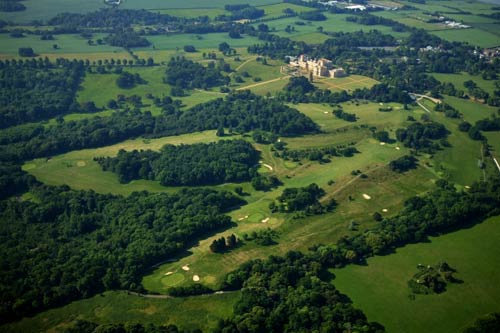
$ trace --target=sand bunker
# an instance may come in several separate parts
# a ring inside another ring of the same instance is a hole
[[[470,186],[467,185],[463,187],[466,189],[470,189]]]
[[[388,212],[388,209],[382,209],[382,212]]]
[[[77,164],[78,167],[82,167],[86,165],[86,162],[84,161],[78,161]]]
[[[367,194],[363,194],[364,199],[368,200],[372,199],[370,198],[372,197]]]
[[[167,272],[163,275],[168,276],[173,274],[173,272]]]
[[[262,165],[269,169],[271,171],[273,171],[273,167],[267,164],[263,163]]]
[[[249,215],[246,215],[246,216],[238,218],[238,221],[242,221],[243,220],[248,219]]]
[[[182,265],[182,270],[187,271],[188,271],[191,269],[187,266],[189,265],[184,265],[183,267]]]
[[[198,275],[194,275],[193,277],[193,281],[197,282],[200,281],[200,277]]]
[[[380,142],[380,145],[385,145],[387,143],[383,142]]]
[[[269,217],[266,218],[261,221],[262,223],[266,223],[271,219]]]
[[[329,114],[329,112],[328,111],[324,111],[324,114]]]
[[[400,147],[395,147],[396,150],[400,150]]]

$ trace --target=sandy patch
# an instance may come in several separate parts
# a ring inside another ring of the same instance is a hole
[[[382,212],[388,212],[388,209],[382,209]]]
[[[367,194],[363,194],[364,199],[368,200],[372,199],[370,198],[372,197]]]
[[[271,219],[269,217],[266,218],[261,221],[262,223],[266,223]]]
[[[248,219],[249,215],[246,215],[246,216],[238,218],[238,221],[242,221],[243,220]]]
[[[173,272],[167,272],[163,275],[168,276],[173,274]]]
[[[184,265],[183,267],[182,265],[182,270],[187,271],[188,271],[191,269],[187,266],[189,265]]]
[[[193,281],[196,282],[200,281],[200,277],[198,275],[194,275],[193,277]]]
[[[400,150],[400,147],[395,147],[396,150]]]
[[[463,187],[466,189],[470,189],[470,186],[467,185]]]
[[[387,143],[383,142],[380,142],[380,145],[385,145]]]
[[[273,167],[268,164],[263,163],[262,165],[267,168],[271,171],[273,171]]]
[[[324,111],[324,114],[329,114],[329,112],[328,111]]]
[[[86,162],[84,161],[78,161],[77,164],[78,167],[84,167],[86,164]]]

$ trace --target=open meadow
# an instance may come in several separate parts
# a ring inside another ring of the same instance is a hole
[[[362,308],[371,321],[376,321],[384,325],[389,333],[396,332],[459,332],[473,323],[474,319],[487,313],[500,311],[500,290],[497,285],[500,275],[498,238],[500,237],[500,217],[494,217],[473,227],[437,237],[431,237],[428,243],[412,244],[396,250],[394,254],[369,258],[366,265],[352,265],[342,269],[333,270],[335,277],[333,284],[343,293],[348,294],[356,306]],[[449,284],[446,291],[442,294],[424,295],[416,295],[414,300],[409,298],[410,290],[406,283],[417,271],[417,264],[434,265],[443,260],[457,270],[456,277],[463,280],[463,284]]]
[[[26,318],[18,322],[0,327],[1,331],[22,332],[26,333],[43,331],[52,332],[58,332],[74,320],[86,320],[102,324],[111,324],[126,323],[133,324],[138,323],[164,325],[174,324],[180,328],[188,330],[201,329],[205,331],[215,325],[217,320],[227,318],[233,313],[233,307],[241,294],[237,292],[182,298],[147,298],[134,295],[121,291],[112,291],[100,294],[91,298],[74,302],[66,306],[50,310],[30,318]]]

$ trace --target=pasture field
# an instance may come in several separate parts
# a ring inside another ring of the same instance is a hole
[[[214,0],[210,1],[202,0],[171,0],[167,1],[163,0],[128,0],[123,2],[123,6],[120,8],[137,9],[143,9],[141,8],[150,9],[189,9],[193,8],[197,9],[204,8],[224,8],[224,5],[229,4],[238,4],[243,3],[239,0]],[[262,6],[271,4],[275,4],[281,2],[278,0],[252,0],[251,4],[254,6]]]
[[[108,34],[100,33],[94,34],[92,38],[95,44],[91,46],[87,44],[88,39],[82,37],[76,34],[60,34],[54,36],[55,40],[40,40],[40,36],[27,34],[22,38],[13,38],[8,35],[10,34],[2,33],[0,36],[0,45],[2,45],[0,52],[1,55],[18,55],[18,49],[22,47],[31,47],[36,53],[41,55],[50,54],[58,55],[69,54],[106,53],[122,53],[124,52],[123,48],[111,46],[106,44],[98,45],[95,41],[98,39],[103,39]],[[54,44],[58,45],[57,49],[52,48]]]
[[[298,13],[312,11],[315,9],[313,8],[307,7],[294,4],[290,3],[278,3],[274,4],[261,6],[259,6],[259,8],[264,10],[265,12],[265,18],[277,17],[283,15],[283,10],[287,9],[288,8],[293,10]]]
[[[309,33],[308,33],[297,35],[290,37],[291,40],[296,41],[301,41],[305,42],[309,44],[320,44],[330,38],[326,35],[322,33],[316,32],[311,32]]]
[[[101,324],[136,323],[163,325],[174,324],[180,328],[187,330],[202,329],[206,331],[215,325],[217,320],[230,317],[233,312],[233,306],[241,296],[239,292],[182,298],[156,299],[129,295],[122,291],[111,291],[86,299],[77,301],[63,307],[49,310],[32,317],[8,325],[0,326],[0,330],[4,332],[58,332],[74,320],[87,320]]]
[[[247,47],[254,44],[259,43],[259,41],[256,37],[244,35],[242,38],[232,39],[229,38],[227,33],[212,33],[208,34],[176,34],[166,35],[146,36],[152,45],[148,47],[137,48],[133,49],[139,51],[164,50],[175,50],[179,49],[182,50],[185,45],[193,45],[197,49],[216,49],[220,43],[227,42],[232,47]],[[197,52],[201,55],[201,52]]]
[[[496,158],[499,163],[500,163],[500,132],[483,132],[483,134],[488,140],[488,144],[492,147],[493,151],[493,154]]]
[[[376,29],[384,33],[390,34],[398,38],[409,35],[405,33],[394,32],[390,27],[377,25],[375,26],[368,26],[360,25],[354,22],[350,22],[346,21],[346,17],[350,16],[350,14],[336,14],[324,13],[328,20],[324,21],[306,21],[302,20],[297,17],[286,18],[265,22],[269,27],[271,29],[272,33],[283,37],[292,38],[300,38],[300,36],[305,36],[318,31],[318,27],[322,27],[324,32],[353,32],[362,30],[364,31],[368,31]],[[285,30],[287,26],[292,26],[295,30],[287,33]],[[305,25],[298,25],[294,23],[299,21],[305,23]],[[256,27],[259,24],[255,24]]]
[[[145,149],[158,150],[166,144],[190,144],[204,142],[210,142],[218,140],[213,130],[197,133],[146,140],[141,138],[132,140],[128,140],[118,144],[100,148],[79,150],[60,155],[50,159],[43,158],[34,160],[24,164],[23,169],[32,174],[38,179],[43,182],[50,185],[61,185],[66,184],[75,189],[92,189],[99,193],[110,193],[127,195],[134,191],[138,191],[147,190],[153,192],[170,191],[175,189],[162,186],[157,181],[137,180],[133,181],[127,184],[120,184],[117,175],[111,172],[104,172],[98,164],[92,158],[102,156],[115,156],[121,148],[128,151],[136,149]]]
[[[443,83],[447,83],[448,82],[453,84],[457,90],[461,90],[468,91],[464,86],[464,82],[471,80],[475,82],[479,88],[483,89],[491,95],[493,95],[495,89],[495,80],[485,80],[479,75],[471,75],[465,72],[455,74],[435,73],[429,73],[433,76],[439,81]]]
[[[477,102],[470,100],[461,99],[456,97],[450,96],[445,96],[444,101],[449,104],[455,108],[463,114],[463,119],[471,123],[472,124],[477,121],[491,116],[497,112],[497,108],[493,107]]]
[[[500,46],[500,36],[487,31],[475,28],[469,29],[454,29],[438,31],[433,31],[432,33],[441,38],[452,42],[455,41],[467,42],[469,44],[487,48],[491,47]],[[479,39],[478,36],[482,36]]]
[[[471,325],[476,318],[490,312],[500,312],[500,290],[497,285],[500,275],[498,238],[500,237],[500,217],[494,217],[470,228],[437,237],[431,237],[428,243],[411,244],[396,250],[394,254],[369,258],[365,266],[352,265],[342,269],[332,270],[336,277],[332,283],[343,293],[347,294],[353,301],[355,306],[363,309],[369,320],[379,322],[384,325],[389,333],[394,332],[458,332]],[[456,276],[464,282],[460,284],[448,284],[447,291],[439,295],[417,295],[415,301],[408,298],[410,291],[406,282],[415,274],[417,264],[432,265],[444,260],[457,271]]]
[[[222,8],[174,8],[170,9],[166,9],[152,10],[150,11],[162,14],[167,14],[173,16],[190,18],[194,18],[202,16],[207,16],[212,19],[220,15],[228,14],[230,13]]]

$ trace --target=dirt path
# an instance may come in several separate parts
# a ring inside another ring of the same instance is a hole
[[[232,74],[240,69],[244,66],[251,61],[255,60],[256,58],[257,57],[253,57],[249,59],[248,59],[235,68],[234,72],[230,73]]]
[[[257,83],[242,87],[236,89],[237,91],[242,90],[244,90],[258,86],[263,85],[281,80],[287,79],[291,76],[288,75],[288,76],[281,77],[274,79]]]

